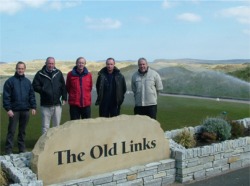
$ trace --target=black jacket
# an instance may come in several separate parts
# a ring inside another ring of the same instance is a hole
[[[114,78],[114,83],[113,90],[115,90],[116,91],[112,93],[115,97],[115,103],[119,106],[123,103],[124,99],[124,94],[125,94],[127,89],[125,79],[123,75],[121,74],[119,69],[115,67],[113,72]],[[105,99],[105,93],[107,93],[105,89],[107,86],[109,80],[108,79],[108,75],[107,68],[105,67],[98,72],[98,76],[96,84],[97,96],[96,105],[100,105],[103,101],[107,101]]]
[[[12,110],[13,111],[25,111],[31,109],[36,109],[36,103],[35,94],[33,88],[29,79],[28,79],[23,75],[19,76],[16,72],[15,75],[7,80],[4,85],[3,94],[3,106],[6,111]]]
[[[40,94],[40,102],[41,106],[46,106],[61,105],[62,100],[66,101],[67,99],[67,94],[65,82],[63,75],[61,71],[57,69],[54,69],[50,74],[46,69],[46,64],[41,70],[37,72],[32,83],[34,90]]]

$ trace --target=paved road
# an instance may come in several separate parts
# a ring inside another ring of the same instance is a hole
[[[250,186],[250,167],[244,167],[246,168],[237,169],[239,170],[230,171],[226,173],[212,177],[202,180],[194,182],[182,184],[178,183],[175,183],[168,186]]]
[[[162,94],[162,93],[159,95],[166,96],[178,97],[187,98],[201,99],[212,100],[217,101],[228,102],[232,102],[241,103],[250,104],[250,101],[240,100],[231,99],[215,98],[204,97],[198,96],[181,95],[173,94]]]

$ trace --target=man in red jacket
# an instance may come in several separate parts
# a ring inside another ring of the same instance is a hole
[[[92,81],[92,75],[85,66],[86,62],[85,58],[81,57],[78,57],[76,61],[76,65],[67,75],[66,83],[66,87],[68,94],[68,103],[70,106],[70,118],[71,120],[90,118],[91,116],[91,101]]]

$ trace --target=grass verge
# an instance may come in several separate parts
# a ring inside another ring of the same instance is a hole
[[[249,104],[238,103],[222,102],[217,101],[213,100],[209,100],[189,98],[172,97],[164,96],[160,96],[158,102],[158,110],[157,119],[161,125],[161,126],[164,131],[169,130],[192,126],[200,125],[202,121],[207,117],[216,116],[220,115],[226,112],[228,119],[235,120],[250,117],[249,108]],[[41,135],[41,121],[40,108],[38,107],[36,116],[31,116],[26,132],[26,142],[27,150],[31,151],[37,141]],[[4,154],[4,147],[8,124],[8,118],[5,110],[1,107],[1,113],[0,117],[1,121],[1,131],[0,136],[1,144],[0,155]],[[124,103],[121,110],[121,114],[133,115],[133,106],[131,103],[134,102],[130,100],[130,103],[127,102]],[[62,124],[69,120],[69,108],[67,104],[63,106],[62,120],[61,122]],[[92,110],[92,118],[98,117],[98,107],[93,105],[91,108]],[[18,152],[16,139],[17,135],[17,131],[16,130],[15,143],[13,154]],[[131,97],[128,99],[132,99]]]

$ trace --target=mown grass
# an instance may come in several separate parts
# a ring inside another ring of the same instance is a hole
[[[208,117],[213,116],[217,116],[221,114],[225,111],[227,114],[228,119],[234,120],[243,118],[250,117],[249,108],[249,104],[238,103],[220,102],[213,100],[206,100],[200,99],[186,98],[163,96],[159,96],[158,105],[158,112],[157,119],[161,125],[161,126],[164,131],[169,130],[180,128],[187,126],[195,126],[200,124],[202,120]],[[37,113],[35,116],[31,116],[26,132],[26,147],[30,152],[41,135],[41,121],[40,108],[38,107]],[[6,112],[1,106],[1,134],[0,138],[1,140],[1,149],[0,154],[4,154],[4,147],[8,124],[8,118]],[[132,96],[128,95],[125,102],[122,107],[121,114],[133,115],[133,104]],[[67,104],[63,106],[62,120],[62,124],[69,120],[69,108]],[[92,106],[92,118],[98,117],[98,107],[93,105]],[[14,154],[18,152],[16,140],[15,136],[15,146],[13,150]],[[95,101],[93,98],[93,103]],[[39,104],[39,100],[37,103]]]

